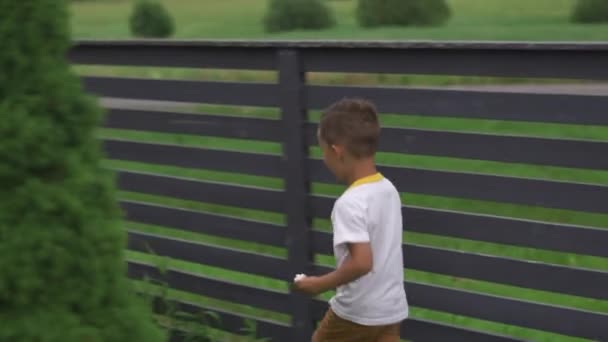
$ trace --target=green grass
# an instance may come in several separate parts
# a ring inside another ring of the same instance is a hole
[[[163,0],[170,12],[174,15],[177,25],[176,38],[183,39],[339,39],[442,40],[510,40],[593,41],[606,40],[608,36],[608,25],[577,25],[569,22],[569,14],[575,0],[449,0],[454,14],[445,27],[431,28],[409,28],[393,27],[368,30],[359,28],[354,20],[355,0],[328,1],[335,10],[338,23],[337,27],[324,31],[299,31],[272,35],[264,33],[261,22],[267,1],[263,0]],[[128,19],[132,2],[125,0],[110,0],[108,1],[82,2],[73,2],[73,31],[76,38],[129,38]]]

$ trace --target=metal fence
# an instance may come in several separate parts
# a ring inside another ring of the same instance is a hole
[[[108,158],[283,178],[285,183],[284,191],[209,182],[155,174],[118,170],[118,184],[122,190],[286,214],[286,226],[126,200],[121,202],[128,220],[288,248],[286,259],[130,231],[129,249],[146,252],[149,247],[159,255],[289,281],[299,272],[312,274],[328,270],[313,263],[314,253],[331,254],[331,234],[311,229],[313,217],[328,218],[334,198],[311,193],[312,182],[333,183],[333,178],[318,159],[308,156],[309,146],[316,144],[316,124],[308,119],[307,111],[319,109],[342,97],[365,97],[375,102],[383,113],[576,125],[608,126],[608,96],[573,94],[544,94],[417,88],[311,85],[306,82],[307,72],[384,73],[608,80],[608,44],[402,43],[267,42],[80,41],[70,52],[72,63],[126,66],[153,66],[278,71],[278,83],[243,83],[96,77],[82,78],[88,92],[108,97],[280,108],[280,120],[156,111],[115,109],[108,112],[105,126],[111,128],[271,141],[283,144],[283,156],[108,139],[104,143]],[[608,167],[608,141],[519,136],[393,127],[383,127],[380,151],[398,153],[606,171]],[[608,187],[604,185],[408,167],[383,166],[379,168],[402,192],[566,210],[599,215],[608,213]],[[403,209],[404,231],[604,258],[608,256],[608,230],[559,222],[544,222],[505,216],[411,206],[406,203]],[[582,297],[602,301],[608,300],[608,272],[604,271],[404,243],[406,269]],[[404,281],[412,307],[593,340],[608,340],[608,314],[408,280]],[[292,325],[257,317],[258,334],[276,341],[308,341],[315,322],[327,308],[325,302],[296,294],[250,287],[171,269],[165,276],[172,288],[291,315]],[[520,339],[413,316],[402,326],[403,337],[415,341],[514,341]],[[130,261],[128,274],[136,279],[161,276],[155,266]],[[243,325],[239,315],[219,310],[224,330],[237,331]],[[194,304],[180,303],[185,311],[199,310]]]

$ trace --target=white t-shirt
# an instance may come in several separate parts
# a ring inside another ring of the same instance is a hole
[[[372,271],[366,275],[337,289],[337,293],[330,301],[331,309],[341,318],[363,325],[373,326],[394,324],[407,319],[409,310],[403,283],[404,271],[402,245],[402,229],[401,200],[398,192],[391,182],[379,174],[356,181],[336,202],[331,215],[334,237],[334,251],[338,268],[348,257],[349,253],[347,243],[370,242],[374,262]]]

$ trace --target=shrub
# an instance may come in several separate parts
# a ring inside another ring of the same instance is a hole
[[[329,28],[335,25],[335,19],[332,10],[321,0],[270,0],[268,4],[267,12],[264,18],[264,25],[266,32],[275,32],[295,30],[300,29],[317,30]]]
[[[173,35],[175,27],[174,22],[170,14],[160,2],[153,0],[138,0],[135,4],[130,19],[130,26],[132,34],[137,37],[150,38],[165,38]]]
[[[573,22],[582,23],[593,23],[608,22],[608,0],[578,0],[573,10],[571,18]]]
[[[393,26],[436,26],[444,24],[451,17],[451,11],[445,0],[359,0],[357,10],[357,18],[360,25],[364,27]]]
[[[125,277],[126,269],[124,259],[125,237],[116,200],[112,174],[100,166],[102,156],[96,130],[101,121],[100,110],[94,101],[83,93],[78,76],[73,74],[65,56],[70,45],[67,0],[0,0],[0,70],[0,184],[0,323],[0,341],[76,342],[131,341],[161,342],[163,336],[140,301],[135,299],[130,284]]]

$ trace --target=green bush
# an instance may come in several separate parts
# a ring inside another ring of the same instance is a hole
[[[130,19],[130,26],[132,34],[137,37],[150,38],[165,38],[173,35],[175,27],[174,22],[170,14],[160,2],[153,0],[138,0],[135,4]]]
[[[394,26],[438,26],[444,24],[451,17],[451,11],[445,0],[359,0],[357,10],[357,17],[359,24],[363,27]]]
[[[576,4],[572,13],[572,21],[579,23],[595,23],[608,22],[608,0],[579,0]]]
[[[164,336],[153,322],[151,314],[135,296],[127,278],[124,258],[125,236],[116,199],[113,175],[100,166],[102,155],[96,131],[101,121],[101,112],[95,101],[84,94],[78,77],[73,74],[65,56],[70,45],[67,0],[0,0],[0,157],[0,341],[49,342],[161,341]]]
[[[323,0],[270,0],[268,4],[267,12],[264,18],[264,26],[266,31],[271,33],[283,31],[288,31],[300,29],[309,30],[319,30],[329,28],[335,25],[335,18],[331,9],[325,4]]]

